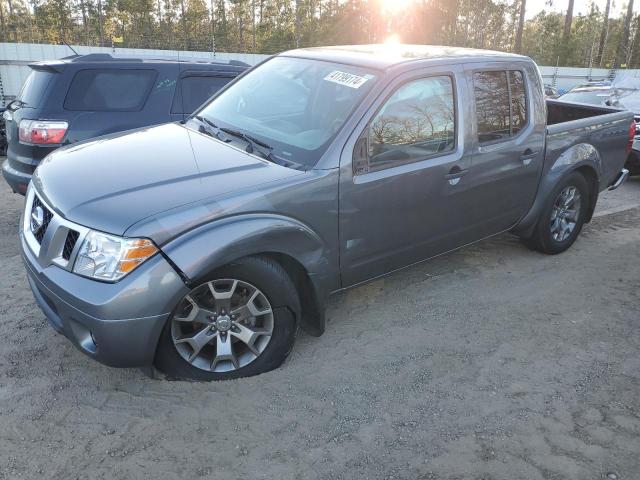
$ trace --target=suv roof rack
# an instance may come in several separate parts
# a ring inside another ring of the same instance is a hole
[[[110,61],[129,62],[142,62],[147,61],[151,62],[155,61],[162,62],[204,63],[236,66],[245,67],[251,66],[245,62],[232,59],[225,62],[214,59],[199,57],[186,58],[172,57],[159,58],[159,57],[143,57],[136,58],[115,56],[108,53],[91,53],[82,55],[73,55],[61,58],[60,60],[76,63],[87,62],[106,62]]]

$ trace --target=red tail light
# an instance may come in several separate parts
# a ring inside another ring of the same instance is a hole
[[[61,121],[22,120],[19,125],[19,139],[21,143],[36,144],[60,144],[65,136],[68,126],[67,122]]]
[[[632,120],[632,121],[629,128],[628,137],[628,141],[626,149],[626,153],[628,154],[631,152],[636,132],[636,124],[635,120]]]

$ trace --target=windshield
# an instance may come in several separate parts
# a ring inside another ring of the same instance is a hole
[[[248,73],[196,114],[221,128],[231,129],[251,136],[269,147],[274,158],[297,164],[304,168],[310,168],[315,165],[356,106],[370,89],[375,80],[375,75],[364,69],[352,66],[314,60],[283,57],[276,57]],[[233,140],[244,144],[240,137],[234,135]]]
[[[565,101],[582,103],[596,105],[605,105],[608,100],[611,100],[612,96],[612,92],[609,90],[598,90],[595,91],[569,92],[562,96],[561,100]]]

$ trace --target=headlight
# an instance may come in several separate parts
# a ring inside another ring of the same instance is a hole
[[[110,281],[118,280],[132,271],[146,260],[158,252],[157,248],[149,239],[123,238],[94,231],[90,231],[85,237],[74,264],[73,272],[92,278]]]

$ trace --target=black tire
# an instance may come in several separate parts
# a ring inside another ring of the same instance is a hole
[[[161,336],[155,356],[155,366],[170,379],[184,379],[204,381],[226,380],[257,375],[278,368],[291,352],[297,332],[301,308],[298,294],[292,281],[281,265],[269,258],[256,256],[242,258],[218,269],[211,274],[197,282],[198,286],[215,279],[232,278],[247,282],[255,286],[267,297],[273,312],[273,329],[269,343],[261,354],[247,365],[228,372],[220,372],[206,371],[191,364],[179,354],[173,341],[171,331],[171,325],[174,314],[168,319]]]
[[[636,175],[640,175],[640,155],[637,151],[633,150],[629,155],[626,162],[624,167],[628,169],[631,175],[635,176]]]
[[[529,238],[523,240],[528,247],[534,250],[547,254],[557,254],[565,251],[572,246],[579,234],[584,224],[588,212],[591,195],[589,184],[583,175],[578,172],[573,172],[560,182],[554,189],[547,200],[540,217],[536,225],[533,235]],[[566,188],[571,186],[575,187],[580,194],[581,198],[579,213],[574,229],[566,239],[559,241],[553,238],[551,230],[552,217],[552,213],[555,203],[560,195]]]

